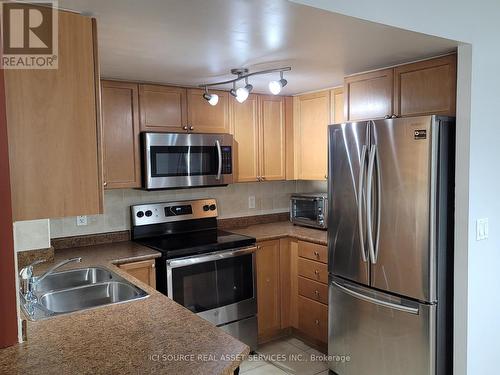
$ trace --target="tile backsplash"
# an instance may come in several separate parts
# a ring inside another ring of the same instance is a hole
[[[104,202],[104,215],[87,216],[87,226],[77,226],[76,217],[70,217],[50,220],[50,228],[51,238],[58,238],[63,237],[125,230],[130,228],[130,218],[129,207],[135,204],[204,198],[217,198],[220,218],[226,218],[273,213],[288,211],[290,194],[296,192],[319,191],[326,190],[326,183],[313,181],[272,181],[261,183],[249,183],[233,184],[226,187],[155,191],[151,192],[133,189],[121,189],[105,191]],[[248,203],[250,195],[255,197],[255,208],[250,210]]]

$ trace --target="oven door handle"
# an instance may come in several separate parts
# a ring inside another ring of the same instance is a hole
[[[216,180],[220,180],[222,171],[222,155],[221,146],[219,140],[216,140],[215,143],[217,148],[218,162],[218,172],[216,178]]]
[[[167,260],[167,267],[172,268],[184,267],[186,266],[213,261],[245,255],[254,253],[256,250],[256,246],[253,247],[243,248],[230,251],[225,251],[217,253],[199,256],[199,255],[183,258]]]

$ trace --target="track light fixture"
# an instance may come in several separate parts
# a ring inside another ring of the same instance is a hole
[[[205,89],[203,96],[211,105],[216,105],[218,102],[218,96],[215,94],[210,94],[207,87],[224,85],[232,83],[233,86],[229,92],[239,103],[243,103],[248,97],[250,93],[253,89],[253,85],[249,84],[248,79],[250,77],[256,75],[268,74],[276,72],[280,73],[280,81],[271,81],[269,84],[269,89],[272,94],[276,95],[280,93],[283,87],[287,85],[287,80],[283,78],[283,71],[291,71],[291,67],[285,67],[281,68],[271,69],[249,73],[248,69],[244,68],[238,69],[232,69],[230,73],[237,75],[237,77],[230,80],[212,83],[203,84],[199,86]],[[237,89],[235,84],[241,80],[245,80],[245,86]]]
[[[208,89],[209,88],[205,87],[205,93],[203,94],[203,98],[208,101],[209,104],[213,106],[217,105],[219,98],[217,94],[213,93],[212,94],[208,93]]]
[[[280,75],[280,80],[278,81],[271,81],[269,84],[269,89],[273,95],[278,95],[281,91],[283,87],[287,85],[287,80],[283,78],[283,73],[281,70]]]

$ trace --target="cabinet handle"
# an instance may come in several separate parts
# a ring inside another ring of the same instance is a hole
[[[187,126],[183,126],[183,130],[188,130],[188,127]]]
[[[257,178],[258,183],[259,182],[261,181],[261,177],[259,175]]]
[[[385,119],[389,119],[392,117],[389,115],[384,116]]]
[[[265,181],[266,178],[265,177],[261,177],[261,180],[264,181]]]
[[[320,255],[318,251],[314,251],[314,255],[319,258]]]
[[[317,270],[316,270],[313,272],[317,275],[319,275],[319,271]]]
[[[323,177],[326,179],[328,179],[328,176],[326,175]]]
[[[320,323],[318,319],[316,319],[315,322],[316,325],[320,325],[318,324]]]
[[[106,187],[107,186],[107,182],[103,182],[103,186]]]
[[[314,290],[316,291],[314,292],[316,296],[320,297],[319,296],[319,291],[318,290]]]
[[[155,268],[155,264],[153,263],[151,266],[151,268],[155,269],[153,268]]]
[[[390,117],[393,119],[397,118],[398,116],[394,114]]]
[[[194,128],[195,127],[191,126],[190,125],[189,130],[193,131],[191,130],[194,130]]]

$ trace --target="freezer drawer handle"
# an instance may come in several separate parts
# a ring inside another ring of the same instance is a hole
[[[339,284],[335,282],[332,282],[334,286],[338,287],[340,289],[344,292],[356,298],[385,307],[396,310],[417,315],[419,314],[419,309],[417,308],[396,304],[374,298],[352,290]]]

